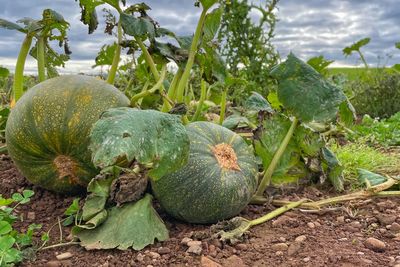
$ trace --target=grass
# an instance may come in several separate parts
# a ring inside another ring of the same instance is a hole
[[[347,67],[343,67],[341,68],[327,68],[328,72],[328,75],[336,75],[340,74],[345,75],[348,81],[355,81],[359,79],[367,73],[367,71],[371,72],[372,73],[378,73],[383,71],[383,70],[391,72],[394,72],[394,70],[389,68],[369,68],[368,70],[364,68]]]
[[[330,144],[330,147],[344,167],[344,174],[345,180],[355,186],[358,184],[357,179],[358,175],[357,172],[357,168],[361,168],[381,174],[396,175],[400,175],[400,152],[389,152],[379,149],[371,147],[366,144],[355,142],[357,143],[351,143],[341,146],[336,143]]]

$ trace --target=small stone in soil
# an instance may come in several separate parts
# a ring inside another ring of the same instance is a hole
[[[288,249],[288,255],[291,256],[295,255],[301,248],[302,246],[300,242],[295,242],[291,244]]]
[[[304,258],[303,259],[304,262],[309,262],[310,261],[310,257],[306,257]]]
[[[192,241],[192,239],[187,237],[185,237],[181,240],[181,244],[187,245],[188,243],[188,242]]]
[[[396,215],[379,214],[379,215],[376,216],[376,217],[380,223],[380,224],[384,226],[392,224],[396,219]]]
[[[136,258],[137,261],[139,262],[143,262],[145,257],[146,256],[140,253],[139,252]]]
[[[336,218],[336,221],[340,223],[344,223],[345,219],[345,217],[344,216],[340,216]]]
[[[275,251],[286,251],[288,249],[288,245],[285,243],[279,243],[271,245],[271,249]]]
[[[191,247],[192,246],[201,246],[202,244],[202,242],[200,241],[189,241],[188,243],[187,241],[187,246]]]
[[[313,222],[309,222],[308,221],[307,226],[312,229],[315,228],[315,224]]]
[[[186,252],[194,254],[199,255],[202,253],[202,247],[198,245],[192,245],[194,246],[190,246],[187,250]]]
[[[241,258],[235,255],[233,255],[231,256],[225,260],[224,265],[224,266],[235,267],[246,267],[246,266]]]
[[[73,257],[72,253],[68,252],[64,253],[63,253],[56,256],[57,259],[59,260],[63,260],[68,259],[72,257]]]
[[[248,248],[249,247],[245,244],[239,243],[241,244],[237,244],[236,247],[238,250],[247,250]]]
[[[61,266],[61,262],[59,261],[48,261],[45,265],[45,267],[57,267]]]
[[[167,247],[162,247],[158,248],[157,252],[161,255],[166,254],[168,254],[172,251]]]
[[[305,235],[301,235],[297,237],[296,236],[295,242],[300,242],[298,243],[304,242],[307,238],[307,236]]]
[[[218,263],[208,258],[209,257],[202,256],[201,259],[201,267],[220,267],[222,266]]]
[[[385,250],[386,246],[386,244],[380,240],[375,238],[369,237],[371,238],[366,239],[365,243],[364,243],[366,247],[372,250],[377,252],[381,252]]]
[[[153,259],[157,259],[160,258],[160,254],[156,252],[151,252],[153,251],[149,252],[149,256]]]
[[[391,225],[391,230],[395,232],[399,232],[400,230],[400,224],[396,222],[393,222]]]
[[[275,254],[278,256],[283,256],[284,254],[284,252],[282,251],[277,251]]]

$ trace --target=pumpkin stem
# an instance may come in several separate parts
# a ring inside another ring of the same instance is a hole
[[[241,170],[238,164],[236,154],[231,145],[225,143],[221,143],[212,147],[212,151],[220,166],[221,167],[226,169],[239,171]]]
[[[79,184],[79,179],[75,173],[77,166],[76,162],[69,157],[64,155],[58,155],[53,161],[55,165],[59,175],[59,179],[62,179],[69,176],[69,180],[70,184]]]

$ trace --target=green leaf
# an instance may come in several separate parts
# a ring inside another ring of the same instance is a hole
[[[34,195],[34,191],[30,190],[23,190],[23,197],[25,198],[29,198],[33,196]]]
[[[9,205],[13,203],[15,201],[12,199],[5,199],[0,197],[0,207],[8,206]]]
[[[4,235],[10,232],[11,232],[12,228],[11,224],[5,221],[0,221],[0,235]]]
[[[400,42],[396,42],[395,45],[396,48],[399,49],[400,49]]]
[[[266,111],[270,113],[272,113],[274,112],[270,104],[269,103],[263,96],[256,92],[252,92],[252,95],[248,98],[244,104],[244,106],[246,109],[258,111]]]
[[[81,9],[81,21],[86,25],[88,25],[89,34],[93,33],[96,29],[98,25],[98,23],[96,9],[97,6],[104,4],[104,1],[98,0],[79,0],[79,5]]]
[[[400,72],[400,64],[394,64],[393,67],[394,69]]]
[[[68,216],[77,214],[79,210],[80,206],[79,208],[79,202],[80,198],[75,198],[72,202],[70,206],[65,210],[64,215]]]
[[[359,168],[357,170],[358,174],[358,178],[360,182],[364,183],[367,187],[378,185],[387,181],[387,178],[383,176],[372,172],[365,169]]]
[[[254,146],[256,154],[262,159],[264,169],[267,169],[271,162],[275,154],[287,133],[291,125],[291,120],[280,114],[275,114],[270,117],[265,119],[262,126],[255,135]],[[295,182],[301,178],[306,176],[307,171],[304,164],[301,160],[301,151],[296,142],[296,138],[292,138],[282,156],[272,176],[272,182],[276,184],[289,183]]]
[[[346,98],[343,92],[337,87],[331,84],[327,81],[317,72],[310,66],[299,59],[291,53],[288,57],[286,61],[277,66],[271,71],[271,75],[278,80],[278,97],[280,102],[295,116],[303,122],[308,122],[312,121],[323,122],[334,120],[338,111],[338,107]]]
[[[343,183],[344,179],[342,174],[344,169],[344,168],[332,151],[325,147],[321,149],[321,155],[322,167],[326,176],[327,176],[330,181],[334,187],[336,191],[343,191],[344,189]]]
[[[307,62],[307,64],[314,68],[316,71],[323,75],[324,75],[327,73],[326,69],[330,64],[334,62],[333,60],[329,60],[325,59],[323,55],[321,55],[316,57],[310,58]]]
[[[6,236],[0,236],[0,251],[5,250],[12,248],[15,242],[15,239],[12,237],[8,235],[4,235]]]
[[[25,198],[21,195],[23,194],[18,193],[14,193],[12,196],[12,199],[17,202],[19,202],[23,200]]]
[[[145,197],[135,203],[129,203],[120,208],[116,207],[111,208],[107,220],[102,224],[96,228],[91,230],[74,228],[73,232],[81,241],[81,245],[88,249],[112,249],[116,248],[121,250],[125,250],[131,247],[136,250],[140,250],[150,244],[153,244],[155,239],[162,241],[168,239],[168,231],[164,224],[154,209],[151,204],[152,196],[148,194]]]
[[[352,54],[352,52],[359,51],[360,48],[366,45],[370,42],[370,38],[365,38],[358,41],[347,47],[346,47],[342,50],[345,56],[348,56]]]
[[[219,1],[217,0],[201,0],[199,1],[203,7],[204,10],[208,10],[210,8]]]
[[[222,6],[220,7],[215,9],[211,12],[207,14],[205,20],[203,30],[203,38],[204,42],[209,42],[213,40],[220,26],[221,19],[223,11]]]
[[[91,67],[94,68],[98,66],[110,66],[112,65],[115,52],[117,45],[118,44],[114,42],[112,45],[103,45],[97,55],[95,59],[95,64]]]
[[[357,118],[355,109],[348,99],[345,100],[347,101],[342,102],[339,107],[339,115],[340,121],[344,123],[344,125],[348,127],[353,125],[354,122]]]
[[[235,115],[235,114],[226,118],[223,122],[222,126],[232,130],[239,127],[249,125],[250,121],[249,122],[248,118],[239,115]]]
[[[139,37],[147,35],[152,40],[155,36],[155,26],[151,20],[147,17],[141,17],[137,18],[132,15],[127,14],[125,13],[121,13],[120,18],[121,24],[123,29],[126,34]]]
[[[15,30],[25,33],[27,32],[24,28],[15,23],[2,19],[0,19],[0,27],[3,28],[11,30]]]
[[[0,78],[6,78],[8,77],[10,72],[9,71],[7,68],[1,67],[0,68]]]
[[[92,152],[92,158],[95,165],[102,168],[119,164],[123,167],[135,160],[139,163],[146,166],[150,166],[149,176],[154,179],[158,179],[165,175],[178,169],[184,165],[188,159],[189,145],[189,141],[186,130],[178,116],[164,113],[153,110],[141,110],[129,108],[113,108],[103,113],[102,117],[94,124],[91,134],[91,143],[90,148]]]

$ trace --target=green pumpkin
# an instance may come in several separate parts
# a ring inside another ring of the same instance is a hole
[[[46,189],[61,193],[77,193],[83,191],[89,182],[98,172],[91,162],[91,154],[88,148],[90,139],[89,134],[92,126],[104,111],[112,107],[129,106],[129,99],[116,88],[97,78],[79,75],[66,75],[47,80],[29,89],[17,103],[11,112],[7,122],[6,131],[6,139],[8,152],[19,170],[29,181]]]
[[[155,195],[166,212],[178,219],[192,223],[212,223],[235,216],[247,206],[256,189],[258,168],[253,151],[239,135],[221,126],[207,122],[196,122],[190,124],[186,127],[190,141],[190,155],[187,165],[178,171],[163,177],[156,181],[152,181],[152,188]]]

